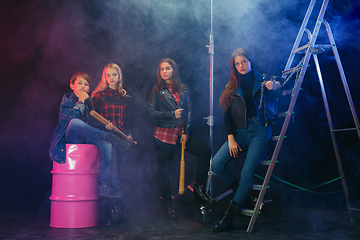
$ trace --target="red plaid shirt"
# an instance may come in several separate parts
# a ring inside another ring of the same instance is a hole
[[[154,137],[155,137],[161,141],[170,144],[176,144],[177,138],[179,133],[181,135],[183,130],[181,117],[177,128],[168,128],[156,127],[155,130]],[[180,98],[178,93],[173,93],[172,89],[172,85],[166,83],[168,88],[168,89],[173,96],[175,100],[178,104],[180,107]]]
[[[96,92],[93,98],[93,103],[95,111],[96,111],[105,118],[110,121],[119,129],[123,131],[127,126],[126,122],[128,102],[124,100],[127,98],[122,97],[117,90],[114,90],[110,88],[107,88],[102,91]]]

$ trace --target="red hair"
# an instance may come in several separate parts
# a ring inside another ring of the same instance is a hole
[[[238,86],[241,81],[241,75],[237,70],[234,63],[235,59],[235,57],[240,56],[245,56],[250,62],[252,66],[253,60],[253,58],[251,54],[247,49],[243,48],[239,48],[234,51],[231,56],[230,60],[230,64],[231,72],[229,81],[225,87],[225,88],[219,99],[219,106],[223,107],[224,111],[225,111],[229,108],[232,103],[233,99],[232,96],[235,91],[238,87]]]

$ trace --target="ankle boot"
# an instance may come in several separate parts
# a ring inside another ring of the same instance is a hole
[[[210,197],[207,193],[206,190],[205,185],[199,185],[198,187],[196,183],[194,186],[193,184],[194,196],[194,202],[204,203],[211,204],[215,203],[215,200]]]
[[[115,198],[120,197],[121,194],[120,191],[116,191],[112,185],[110,179],[108,178],[100,181],[98,191],[99,196],[104,197]]]
[[[232,220],[237,211],[241,208],[240,207],[235,201],[231,200],[230,204],[226,212],[222,218],[219,222],[219,223],[214,226],[213,231],[214,232],[224,232],[233,230],[233,222]]]
[[[104,140],[110,142],[112,145],[114,147],[120,151],[125,151],[130,148],[131,144],[128,142],[124,140],[119,138],[114,134],[110,132],[107,132],[107,135]]]
[[[107,202],[105,209],[105,225],[108,226],[112,226],[119,225],[123,223],[125,223],[129,220],[125,217],[124,216],[124,212],[123,205],[120,199],[119,198],[117,199],[111,199],[108,201]]]
[[[166,215],[172,220],[177,220],[177,216],[175,206],[175,201],[171,200],[167,200],[169,201],[164,201],[165,211],[166,209]]]

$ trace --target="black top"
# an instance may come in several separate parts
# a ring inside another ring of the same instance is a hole
[[[254,71],[251,71],[248,73],[240,76],[241,80],[240,88],[241,87],[242,88],[244,95],[246,106],[247,111],[246,112],[247,118],[258,116],[257,113],[254,101],[253,94],[253,89],[255,78]]]

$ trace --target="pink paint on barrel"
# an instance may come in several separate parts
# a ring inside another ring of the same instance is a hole
[[[50,226],[60,228],[82,228],[95,226],[99,224],[98,213],[98,202],[99,198],[98,193],[98,175],[100,167],[100,152],[96,146],[89,144],[66,144],[66,163],[64,164],[53,162],[53,170],[51,171],[53,179],[52,186],[52,194],[50,197],[51,203]]]

